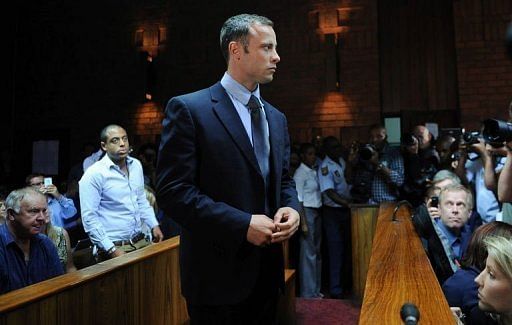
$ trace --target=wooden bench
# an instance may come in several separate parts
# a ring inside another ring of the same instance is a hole
[[[155,244],[115,259],[110,260],[11,292],[0,296],[0,325],[39,324],[61,324],[66,325],[95,324],[188,324],[188,316],[185,300],[181,294],[179,271],[179,236],[157,244]],[[285,279],[287,284],[286,295],[279,301],[280,315],[284,324],[293,324],[295,319],[295,271],[285,270]]]
[[[455,321],[419,238],[415,231],[411,221],[411,214],[406,207],[402,207],[397,214],[397,221],[392,221],[392,215],[396,204],[384,204],[380,206],[376,229],[372,247],[372,252],[369,266],[359,324],[402,324],[400,310],[403,304],[407,302],[415,304],[420,312],[420,324],[455,324]]]

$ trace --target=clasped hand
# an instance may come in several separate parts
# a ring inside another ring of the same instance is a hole
[[[257,246],[263,246],[284,241],[288,239],[297,231],[300,221],[298,212],[292,208],[288,207],[283,207],[278,210],[272,219],[271,219],[265,215],[252,215],[247,234],[247,240],[251,243]]]

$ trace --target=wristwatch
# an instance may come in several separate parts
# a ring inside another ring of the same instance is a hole
[[[384,167],[385,166],[381,163],[380,162],[377,166],[376,171],[379,171],[383,169]]]

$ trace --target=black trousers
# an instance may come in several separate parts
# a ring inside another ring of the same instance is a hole
[[[255,286],[252,292],[245,300],[233,305],[196,305],[187,303],[187,307],[190,318],[190,325],[197,325],[210,324],[229,325],[263,324],[268,325],[277,324],[277,306],[280,289],[278,282],[275,278],[275,274],[272,269],[276,265],[271,263],[265,253],[263,253],[258,278]]]

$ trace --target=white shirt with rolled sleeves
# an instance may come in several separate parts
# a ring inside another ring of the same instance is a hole
[[[487,189],[485,185],[484,166],[481,158],[476,158],[476,154],[470,152],[470,157],[475,160],[468,159],[465,166],[466,170],[466,176],[469,183],[473,182],[475,187],[475,202],[476,204],[474,209],[478,212],[484,224],[495,221],[500,212],[500,207],[495,194],[491,191]],[[504,165],[507,157],[498,157],[495,166],[495,173],[500,172]],[[500,215],[498,219],[502,217]]]
[[[106,251],[114,246],[113,241],[128,240],[141,231],[142,221],[151,229],[159,225],[153,209],[149,204],[144,191],[144,177],[141,163],[135,158],[127,157],[127,165],[129,176],[124,174],[118,166],[111,161],[106,154],[103,158],[87,169],[79,182],[79,191],[83,225],[91,240],[97,247]]]
[[[303,203],[304,207],[314,208],[318,208],[322,206],[322,201],[317,172],[318,171],[307,166],[302,162],[295,173],[293,177],[296,184],[296,188],[298,195],[298,200]]]
[[[330,158],[326,156],[320,165],[318,174],[319,180],[320,189],[322,193],[323,204],[330,207],[340,207],[342,206],[336,203],[328,197],[325,193],[326,190],[332,189],[344,199],[351,199],[350,191],[351,187],[346,181],[345,177],[344,172],[346,168],[346,163],[340,156],[339,160],[339,164],[335,162]]]

